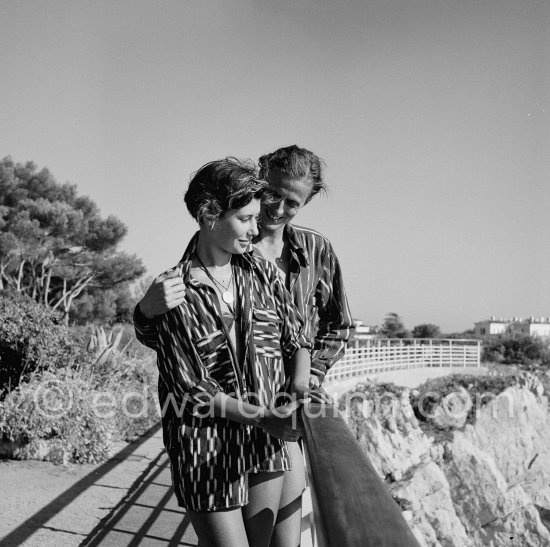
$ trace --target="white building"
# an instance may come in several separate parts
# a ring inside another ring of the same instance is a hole
[[[489,319],[477,322],[473,325],[475,325],[474,331],[476,336],[480,336],[495,335],[504,334],[507,330],[511,322],[510,320],[498,319],[494,316]]]
[[[550,317],[542,317],[538,318],[532,317],[531,318],[521,321],[511,323],[509,329],[512,334],[521,334],[540,337],[550,337]]]
[[[520,317],[516,317],[511,319],[499,319],[495,317],[491,317],[490,319],[476,322],[474,331],[476,336],[481,336],[496,335],[508,333],[513,334],[518,334],[541,337],[550,337],[550,317],[541,317],[539,318],[531,317],[525,320]]]
[[[378,328],[375,326],[369,326],[364,324],[363,321],[354,319],[353,322],[354,322],[355,330],[352,338],[349,343],[351,345],[356,345],[365,340],[369,340],[373,339],[377,337]]]

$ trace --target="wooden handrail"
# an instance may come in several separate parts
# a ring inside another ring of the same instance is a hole
[[[304,429],[304,441],[314,517],[315,533],[319,547],[418,547],[418,543],[403,517],[401,511],[343,419],[334,406],[312,403],[302,410]]]

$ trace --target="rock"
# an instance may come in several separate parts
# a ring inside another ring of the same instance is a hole
[[[468,392],[462,386],[456,391],[445,396],[441,403],[434,410],[431,420],[440,428],[458,429],[463,427],[465,423],[469,412],[472,407],[472,401]]]
[[[422,431],[416,422],[411,419],[410,415],[412,411],[408,399],[405,407],[396,400],[393,405],[381,405],[368,413],[369,418],[365,419],[363,414],[353,413],[349,419],[350,426],[363,450],[368,454],[371,462],[381,477],[406,475],[410,468],[430,459],[430,450],[433,442]],[[403,428],[399,427],[399,423],[408,425]],[[367,405],[372,405],[370,401]]]
[[[524,388],[511,387],[492,400],[483,408],[478,411],[475,424],[466,426],[464,433],[470,441],[491,456],[497,463],[499,469],[509,484],[521,484],[533,500],[539,499],[537,493],[550,485],[550,420],[546,404],[542,405],[536,395]]]
[[[534,506],[530,505],[519,510],[509,515],[504,519],[499,519],[474,532],[472,535],[476,545],[491,547],[501,547],[504,545],[527,547],[548,547],[550,544],[550,534],[547,529],[542,523],[538,512]]]
[[[417,528],[422,534],[427,545],[443,545],[451,547],[464,547],[473,545],[467,535],[464,527],[457,515],[454,508],[448,481],[439,466],[432,461],[418,467],[413,475],[409,478],[391,486],[390,490],[394,498],[401,504],[406,504],[413,512],[414,517],[411,523],[412,529]]]
[[[526,546],[540,547],[550,545],[550,533],[544,523],[550,523],[550,463],[550,420],[547,397],[541,395],[540,384],[526,374],[518,385],[507,389],[497,397],[491,393],[478,394],[474,401],[463,388],[452,397],[446,397],[435,414],[433,421],[441,427],[454,429],[444,442],[437,442],[422,433],[405,391],[400,398],[363,401],[363,413],[352,409],[348,414],[349,424],[378,473],[392,481],[389,488],[396,501],[405,509],[405,516],[420,545],[429,547]],[[475,403],[475,420],[473,424],[465,424],[467,413]]]
[[[537,505],[549,511],[550,511],[550,486],[545,486],[538,490],[532,493],[532,501]]]
[[[507,515],[520,509],[530,504],[530,500],[520,485],[510,488],[492,457],[472,444],[462,433],[458,431],[447,449],[450,456],[445,462],[442,467],[449,482],[456,511],[467,530],[472,531],[483,527],[499,519],[505,519]]]

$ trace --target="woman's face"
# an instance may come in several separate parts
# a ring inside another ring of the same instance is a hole
[[[291,221],[299,211],[307,202],[311,194],[312,186],[304,180],[294,179],[289,176],[278,171],[271,171],[267,179],[269,184],[268,193],[268,198],[263,200],[260,218],[261,227],[263,231],[272,232],[283,227]]]
[[[221,218],[214,225],[210,232],[210,236],[212,243],[224,251],[233,254],[241,254],[247,251],[250,247],[252,238],[258,234],[257,222],[260,211],[260,199],[254,199],[247,205],[238,209],[231,209],[225,212]]]

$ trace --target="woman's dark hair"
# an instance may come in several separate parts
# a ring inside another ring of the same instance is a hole
[[[315,154],[307,149],[301,148],[296,145],[280,148],[273,152],[260,157],[259,162],[260,169],[259,174],[262,179],[268,179],[270,171],[275,170],[292,178],[298,180],[304,180],[311,185],[312,189],[308,201],[312,199],[315,195],[321,192],[326,193],[327,189],[324,179],[324,162]]]
[[[184,198],[189,213],[198,221],[214,222],[220,219],[225,212],[231,209],[238,209],[247,205],[254,199],[261,199],[267,183],[258,177],[256,166],[251,160],[242,160],[232,157],[211,162],[202,166],[197,172],[193,174]]]

